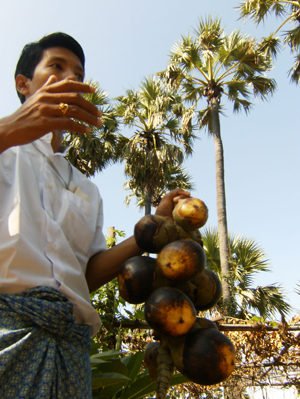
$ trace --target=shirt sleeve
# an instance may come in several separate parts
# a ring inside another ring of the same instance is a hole
[[[99,193],[98,211],[96,227],[95,234],[90,250],[89,257],[90,258],[97,253],[101,252],[107,249],[107,245],[105,237],[103,233],[103,223],[104,219],[103,210],[103,202],[101,197]]]

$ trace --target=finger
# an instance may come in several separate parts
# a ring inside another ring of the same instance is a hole
[[[57,82],[57,79],[55,75],[51,75],[48,79],[44,85],[44,86],[48,86],[53,84]]]
[[[92,86],[82,82],[72,81],[74,80],[65,79],[52,84],[47,87],[47,91],[50,93],[70,93],[74,92],[79,93],[94,93],[96,89]]]
[[[102,114],[95,105],[91,103],[87,100],[83,98],[82,93],[83,92],[89,93],[94,92],[95,88],[84,83],[67,80],[57,82],[55,75],[51,75],[46,82],[39,91],[38,98],[40,102],[48,104],[55,104],[55,109],[57,109],[56,105],[61,103],[65,103],[69,105],[76,105],[82,108],[88,112],[98,117],[102,117]]]
[[[186,191],[179,188],[178,188],[171,191],[164,196],[163,199],[167,199],[167,200],[171,199],[172,200],[177,197],[183,195],[181,196],[189,197],[190,195],[190,193]]]
[[[55,96],[51,101],[55,103],[56,105],[62,102],[63,103],[67,103],[71,110],[71,106],[76,106],[78,110],[78,108],[82,109],[87,112],[98,117],[101,117],[102,115],[101,111],[97,108],[97,106],[91,103],[87,100],[82,97],[79,93],[63,93],[63,94]],[[73,109],[76,113],[76,108],[72,108]]]
[[[68,105],[66,102],[67,107],[66,111],[62,112],[64,111],[61,109],[61,103],[57,105],[56,114],[58,117],[73,118],[79,120],[82,122],[87,123],[96,127],[101,127],[102,123],[100,118],[103,114],[98,110],[91,110],[94,112],[84,110],[80,107],[73,105]]]
[[[189,195],[181,195],[174,197],[173,200],[174,203],[178,203],[180,200],[185,199],[191,196]]]
[[[69,131],[74,133],[85,134],[90,132],[91,128],[88,126],[84,124],[77,122],[72,119],[65,117],[59,118],[55,117],[48,119],[49,126],[55,126],[56,129],[59,130]]]
[[[178,188],[176,189],[177,193],[178,194],[184,196],[190,196],[190,193],[188,191]]]

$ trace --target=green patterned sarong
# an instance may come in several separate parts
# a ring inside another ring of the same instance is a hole
[[[75,324],[75,319],[73,315],[73,306],[65,296],[53,288],[45,287],[37,287],[24,292],[18,295],[5,294],[0,296],[0,399],[88,399],[92,398],[91,387],[91,370],[89,354],[90,346],[89,326],[82,324]]]

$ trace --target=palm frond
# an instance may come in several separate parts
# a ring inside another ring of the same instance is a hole
[[[229,240],[231,259],[231,287],[235,300],[241,309],[238,316],[248,317],[251,315],[251,311],[258,312],[260,316],[268,318],[275,316],[278,312],[286,315],[291,311],[291,307],[288,302],[281,286],[277,284],[273,284],[264,286],[253,287],[255,277],[262,272],[270,272],[269,262],[263,249],[253,240],[240,235],[235,235],[229,234]],[[222,279],[220,260],[218,234],[217,229],[205,228],[202,232],[203,247],[207,258],[207,267],[215,272]]]
[[[300,29],[299,22],[297,22],[297,27],[288,31],[284,32],[284,38],[283,43],[288,45],[293,53],[299,50],[300,42]]]
[[[296,83],[296,85],[298,85],[300,81],[300,54],[299,54],[295,57],[295,61],[293,67],[289,70],[288,74],[290,77],[291,82]]]
[[[263,37],[262,40],[258,45],[258,50],[265,55],[269,55],[273,57],[274,58],[276,58],[278,53],[281,51],[282,47],[281,42],[279,38],[274,37],[274,34],[272,34],[267,37]]]
[[[178,88],[185,77],[185,75],[183,71],[177,63],[170,63],[165,71],[160,72],[156,73],[161,80],[166,82],[168,87],[172,89],[176,89]]]
[[[240,6],[236,7],[240,13],[240,18],[250,17],[250,19],[253,19],[256,24],[263,22],[268,16],[274,13],[276,17],[283,16],[286,12],[285,5],[281,4],[281,2],[276,0],[247,0],[249,1],[241,2]]]
[[[197,26],[194,30],[197,39],[197,43],[199,47],[199,49],[202,53],[204,55],[204,59],[213,55],[218,48],[222,45],[224,39],[223,34],[224,29],[221,26],[221,19],[215,19],[211,16],[207,16],[203,19],[199,17]]]
[[[247,301],[249,308],[259,312],[260,315],[265,318],[270,318],[275,316],[279,312],[286,316],[290,313],[292,309],[289,303],[287,302],[285,294],[280,285],[272,284],[264,287],[259,286],[253,290],[253,299],[247,300],[246,297],[243,303],[244,307]]]
[[[260,50],[264,55],[268,55],[275,58],[281,48],[287,45],[289,46],[292,53],[298,52],[300,45],[300,28],[299,24],[300,18],[300,3],[298,0],[294,1],[266,0],[249,0],[244,2],[238,7],[241,17],[248,17],[253,20],[258,24],[262,22],[268,15],[273,14],[277,17],[281,17],[283,21],[278,27],[276,31],[267,38],[264,38],[260,44]],[[285,27],[287,23],[296,24],[296,28],[285,30],[282,35],[282,41],[274,36]],[[291,82],[298,84],[297,72],[295,73],[297,67],[295,64],[290,70],[288,74],[291,76]]]
[[[212,110],[211,106],[209,106],[203,110],[196,112],[197,123],[200,131],[200,129],[204,129],[206,130],[208,134],[214,134],[213,129],[212,114]],[[223,111],[223,107],[219,104],[219,113],[220,115],[224,115]]]
[[[221,271],[220,262],[219,245],[219,241],[217,231],[216,229],[207,227],[200,231],[202,232],[201,233],[203,242],[203,248],[205,252],[207,260],[207,268],[213,271],[217,274],[220,279],[222,278]]]
[[[276,90],[277,84],[275,80],[276,79],[269,79],[262,76],[252,76],[251,79],[247,80],[252,86],[254,95],[259,97],[260,99],[264,100],[268,100],[270,96],[272,96]]]
[[[247,114],[250,110],[251,106],[251,102],[247,100],[250,96],[250,94],[249,85],[244,81],[233,81],[233,80],[227,83],[227,91],[228,99],[233,102],[233,111],[235,112],[239,112],[243,109],[246,113]],[[243,97],[245,98],[241,98],[240,95]]]

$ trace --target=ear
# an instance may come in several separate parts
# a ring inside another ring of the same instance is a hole
[[[17,91],[25,96],[28,95],[29,91],[29,83],[30,79],[25,76],[21,74],[18,74],[15,81]]]

